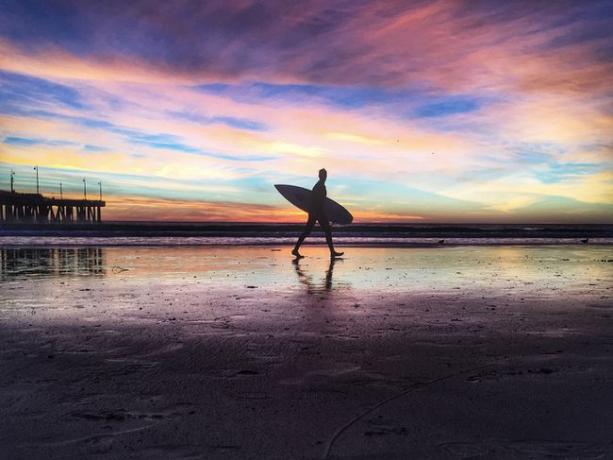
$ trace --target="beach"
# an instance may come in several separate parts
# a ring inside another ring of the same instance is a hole
[[[0,314],[0,409],[0,457],[5,458],[279,458],[608,458],[613,456],[613,252],[607,244],[493,245],[437,247],[342,247],[345,257],[330,264],[325,246],[304,246],[305,258],[295,263],[290,256],[291,246],[270,244],[258,246],[172,246],[2,247]]]

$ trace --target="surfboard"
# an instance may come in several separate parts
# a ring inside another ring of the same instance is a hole
[[[291,185],[277,184],[275,187],[283,197],[295,206],[308,213],[312,191],[305,188]],[[326,215],[330,222],[344,225],[352,223],[353,217],[347,209],[338,203],[331,199],[326,197],[324,204],[324,208]]]

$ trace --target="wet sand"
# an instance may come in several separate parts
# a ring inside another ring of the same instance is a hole
[[[347,257],[330,266],[324,247],[305,247],[306,258],[295,265],[289,257],[289,247],[165,247],[54,249],[2,249],[0,313],[0,458],[16,458],[331,458],[613,458],[613,252],[611,246],[538,247],[346,248]]]

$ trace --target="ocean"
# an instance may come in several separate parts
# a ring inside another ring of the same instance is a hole
[[[16,224],[0,226],[0,247],[29,246],[147,246],[253,245],[292,245],[302,230],[303,224],[271,223],[180,223],[158,222],[104,222],[99,224],[48,225]],[[406,246],[410,247],[456,245],[498,245],[613,244],[613,225],[605,224],[395,224],[357,224],[333,227],[335,246]],[[317,227],[304,244],[326,244],[323,234]]]

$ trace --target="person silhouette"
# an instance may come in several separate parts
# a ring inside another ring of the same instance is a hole
[[[330,224],[325,213],[324,204],[326,196],[326,191],[325,182],[327,178],[327,171],[323,168],[319,170],[319,180],[312,189],[311,199],[308,214],[308,219],[304,229],[291,253],[297,258],[305,257],[298,252],[305,238],[311,233],[311,232],[317,220],[325,233],[326,241],[330,251],[330,258],[341,257],[345,253],[335,251],[333,244]]]

